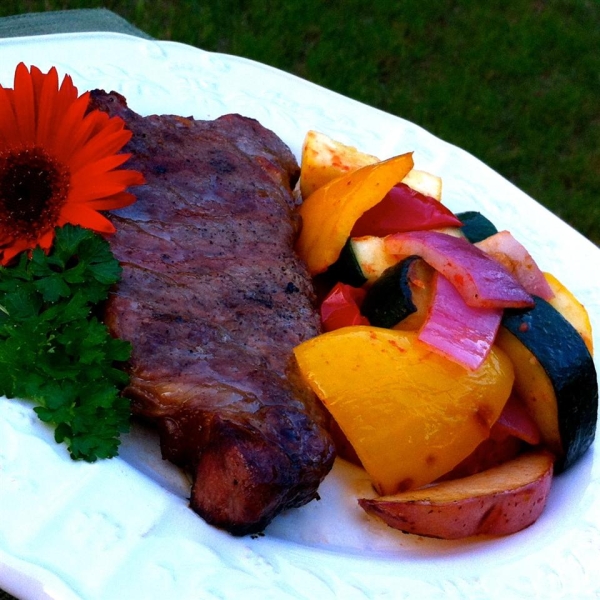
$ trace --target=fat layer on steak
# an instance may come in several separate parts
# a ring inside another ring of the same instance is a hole
[[[332,466],[334,452],[322,405],[300,380],[291,351],[294,346],[320,332],[309,274],[292,250],[297,228],[293,216],[294,200],[290,189],[298,175],[298,163],[284,142],[253,119],[231,114],[209,122],[169,115],[143,117],[130,110],[120,94],[93,91],[89,106],[123,118],[134,135],[124,151],[133,154],[126,167],[143,171],[148,183],[135,189],[137,203],[110,215],[118,232],[110,238],[112,250],[123,266],[123,278],[107,303],[105,319],[113,334],[132,342],[133,354],[127,368],[132,378],[124,393],[132,400],[133,413],[152,421],[159,430],[163,457],[189,470],[193,479],[189,505],[208,522],[238,535],[261,531],[280,511],[302,505],[317,496],[317,487]]]

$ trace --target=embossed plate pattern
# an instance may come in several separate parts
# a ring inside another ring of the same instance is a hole
[[[597,560],[600,543],[600,473],[597,444],[572,470],[556,479],[546,511],[535,525],[507,538],[447,542],[403,535],[368,518],[356,505],[356,495],[371,493],[364,473],[340,461],[321,487],[321,500],[280,516],[262,536],[238,539],[209,527],[186,507],[187,482],[178,472],[160,460],[155,442],[138,429],[126,438],[120,458],[92,465],[73,463],[25,403],[1,399],[0,404],[0,586],[24,599],[148,600],[227,598],[337,598],[352,599],[415,598],[422,599],[599,598],[600,582]],[[416,166],[443,176],[445,203],[454,210],[479,209],[526,244],[543,269],[552,271],[588,306],[595,327],[600,326],[600,300],[596,278],[600,270],[600,253],[596,247],[478,160],[411,123],[356,102],[279,71],[240,58],[208,53],[176,43],[147,41],[119,34],[76,34],[0,40],[0,83],[11,85],[16,64],[21,61],[72,75],[79,89],[106,88],[125,94],[131,107],[141,113],[173,113],[209,119],[233,111],[254,117],[277,132],[298,155],[306,129],[315,128],[382,158],[414,149]]]

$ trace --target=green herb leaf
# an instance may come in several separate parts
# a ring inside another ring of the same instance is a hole
[[[129,358],[131,350],[129,343],[112,337],[105,326],[96,316],[100,303],[107,298],[111,286],[119,281],[121,269],[108,244],[101,236],[77,226],[66,225],[56,229],[55,245],[49,255],[36,247],[30,258],[23,252],[14,265],[0,268],[0,394],[10,398],[25,398],[37,403],[34,410],[40,419],[55,428],[55,441],[67,444],[72,458],[92,462],[100,458],[109,458],[117,455],[120,434],[129,430],[130,404],[119,392],[128,382],[127,376],[118,366]]]

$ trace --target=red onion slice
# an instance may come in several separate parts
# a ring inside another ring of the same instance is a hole
[[[385,238],[386,249],[392,254],[400,256],[418,255],[449,280],[469,306],[484,308],[520,308],[533,306],[534,302],[531,296],[507,269],[479,248],[464,239],[433,231],[417,231],[411,232],[392,234]]]
[[[443,275],[436,273],[433,299],[427,318],[419,333],[419,339],[435,349],[435,351],[471,370],[475,370],[484,362],[492,347],[503,313],[502,308],[481,308],[468,306],[456,289]]]
[[[528,293],[538,296],[548,301],[554,297],[554,293],[533,258],[524,246],[514,238],[509,231],[501,231],[475,244],[498,262],[505,266],[521,284]]]

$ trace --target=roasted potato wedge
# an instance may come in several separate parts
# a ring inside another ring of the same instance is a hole
[[[359,499],[359,505],[370,514],[380,518],[391,527],[408,533],[445,539],[456,539],[483,534],[496,535],[506,535],[522,530],[536,521],[544,509],[551,485],[553,474],[553,456],[544,450],[525,454],[494,468],[465,478],[445,482],[418,490],[372,499]]]

